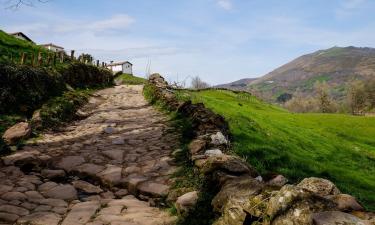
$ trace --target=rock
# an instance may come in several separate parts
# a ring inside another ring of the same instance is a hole
[[[211,138],[211,144],[216,146],[226,144],[228,144],[228,142],[224,135],[220,132],[217,132],[217,133],[210,136]]]
[[[128,190],[124,189],[122,189],[118,190],[116,193],[115,191],[115,196],[119,197],[120,198],[121,198],[129,194]]]
[[[55,187],[59,185],[58,184],[54,182],[47,182],[42,184],[38,187],[38,191],[40,192],[44,192],[50,190],[50,189]]]
[[[86,163],[79,166],[72,170],[75,171],[76,171],[84,175],[93,176],[91,177],[96,177],[100,172],[104,170],[104,166],[94,164],[90,163]]]
[[[42,225],[58,225],[61,219],[61,216],[51,212],[37,212],[32,214],[31,214],[21,218],[17,220],[17,224],[23,224]]]
[[[31,210],[37,207],[37,205],[27,202],[25,202],[20,205],[20,206],[26,209]]]
[[[40,153],[39,151],[32,149],[30,150],[25,150],[19,151],[14,154],[3,157],[2,158],[3,163],[8,166],[11,165],[13,165],[21,162],[23,163],[27,162],[31,162],[35,161]]]
[[[20,192],[8,192],[4,194],[0,197],[3,199],[7,201],[17,200],[22,201],[23,201],[28,198],[27,197],[26,195]]]
[[[146,195],[154,197],[162,197],[167,195],[169,190],[169,187],[166,185],[161,184],[152,182],[145,182],[143,183],[142,183],[137,187],[140,193]]]
[[[7,213],[0,212],[0,221],[8,222],[12,223],[16,221],[19,217],[19,216],[15,214]]]
[[[130,166],[126,168],[125,168],[124,172],[127,174],[131,174],[140,173],[141,171],[142,170],[138,167],[136,166]]]
[[[44,199],[44,198],[39,192],[35,191],[28,191],[24,193],[27,197],[29,199]]]
[[[303,189],[318,195],[320,196],[335,195],[340,194],[340,192],[336,186],[330,181],[325,179],[312,177],[310,178],[306,178],[301,181],[297,186]]]
[[[205,155],[209,157],[212,156],[218,156],[223,155],[222,151],[218,149],[214,149],[210,150],[207,150],[205,151]]]
[[[226,171],[229,173],[238,175],[243,175],[247,174],[253,176],[251,177],[255,177],[259,176],[258,172],[244,161],[234,156],[227,155],[223,154],[224,155],[213,156],[209,157],[204,163],[202,166],[201,170],[204,174],[208,174],[214,172],[218,170]]]
[[[60,215],[62,215],[66,213],[67,212],[67,208],[63,207],[53,207],[51,211],[56,213]]]
[[[52,207],[47,205],[41,205],[37,207],[33,210],[36,212],[41,211],[48,211],[52,209]]]
[[[22,122],[18,123],[6,130],[2,137],[7,144],[12,145],[16,144],[19,141],[23,139],[27,139],[30,136],[31,132],[31,126],[26,122]]]
[[[77,199],[77,192],[75,188],[71,185],[68,184],[64,185],[59,185],[48,190],[47,192],[43,193],[42,194],[47,197],[56,199],[60,199],[69,201]]]
[[[112,134],[116,132],[116,129],[112,127],[106,127],[106,129],[105,127],[103,131],[108,134]]]
[[[196,154],[205,149],[206,145],[206,141],[204,140],[198,139],[193,140],[189,145],[188,148],[191,155],[192,155]]]
[[[33,129],[37,129],[42,127],[42,120],[40,114],[40,109],[35,111],[34,112],[32,116],[31,123],[31,125]]]
[[[61,159],[61,160],[57,165],[57,167],[63,169],[68,172],[72,171],[74,168],[84,163],[85,161],[83,157],[81,156],[68,156]]]
[[[353,215],[337,211],[326,211],[328,212],[313,213],[312,218],[314,225],[336,225],[340,224],[347,225],[365,225],[365,222],[357,217],[353,216]]]
[[[90,202],[77,203],[77,204],[73,206],[71,210],[63,221],[61,225],[81,225],[88,223],[89,221],[92,217],[97,211],[100,207],[100,203],[97,201],[88,201]]]
[[[11,214],[15,214],[20,216],[24,216],[29,214],[29,211],[26,209],[19,207],[11,205],[0,205],[0,212],[10,213]]]
[[[114,194],[110,191],[106,191],[108,192],[104,192],[100,194],[100,197],[104,199],[114,199],[115,198]]]
[[[180,214],[187,213],[190,209],[194,208],[197,202],[198,198],[198,193],[197,191],[193,191],[185,194],[177,198],[177,200],[175,204],[177,210]]]
[[[143,182],[147,181],[147,178],[146,177],[136,176],[138,177],[133,177],[129,178],[127,184],[128,182],[127,188],[129,192],[130,193],[134,195],[138,194],[137,193],[137,186]]]
[[[50,198],[48,199],[44,199],[38,202],[41,204],[48,205],[54,207],[68,207],[67,201],[66,203],[64,200],[58,199],[54,199]]]
[[[57,178],[61,178],[66,176],[66,174],[64,170],[55,170],[45,169],[41,171],[41,175],[46,178],[51,179]]]
[[[111,159],[116,160],[122,161],[124,152],[123,150],[109,150],[101,152],[106,156]]]
[[[103,190],[99,187],[91,184],[85,181],[79,180],[75,181],[72,182],[72,183],[75,188],[83,191],[90,194],[97,194],[103,192]]]
[[[125,144],[125,139],[123,138],[114,138],[116,139],[112,140],[112,144],[117,145],[121,145]]]
[[[14,188],[12,186],[0,184],[0,195],[1,195],[12,190]]]
[[[106,169],[97,175],[102,179],[102,181],[110,186],[114,186],[118,184],[122,181],[122,168],[117,166],[111,165],[107,165]]]
[[[339,194],[337,195],[336,195],[331,198],[328,199],[330,199],[337,204],[337,208],[341,211],[363,211],[364,209],[356,200],[354,197],[346,194]]]
[[[277,176],[273,178],[267,182],[268,185],[277,187],[281,187],[288,183],[288,179],[286,178],[282,175],[277,175]]]

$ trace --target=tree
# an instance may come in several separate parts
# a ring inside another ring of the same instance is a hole
[[[209,84],[201,80],[202,79],[198,76],[194,77],[193,76],[191,83],[191,87],[194,89],[201,89],[208,88],[209,86]]]
[[[367,103],[369,107],[370,110],[375,108],[375,77],[374,77],[367,79],[365,82],[365,86],[364,86],[366,94],[367,94]]]
[[[297,90],[293,95],[292,99],[288,101],[284,104],[284,107],[288,109],[290,111],[300,113],[313,112],[317,112],[318,110],[316,99],[315,99],[311,97],[305,97],[298,88]]]
[[[334,111],[333,108],[332,100],[329,94],[329,85],[325,82],[316,82],[314,86],[314,87],[316,94],[316,99],[318,103],[319,109],[320,112],[325,113],[333,112]]]
[[[41,3],[45,3],[49,1],[50,0],[9,0],[4,4],[6,4],[8,9],[14,9],[14,10],[19,8],[24,5],[25,6],[34,6],[35,2]]]
[[[348,105],[350,109],[351,114],[355,115],[363,113],[366,107],[367,98],[367,94],[366,92],[364,83],[361,81],[352,81],[349,85],[349,86],[347,94],[347,99]]]
[[[277,102],[282,103],[284,103],[292,99],[293,95],[289,93],[285,93],[281,94],[281,95],[277,97]]]

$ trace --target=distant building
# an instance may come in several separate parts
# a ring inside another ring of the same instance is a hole
[[[64,48],[60,46],[55,45],[55,44],[50,43],[48,44],[39,45],[51,51],[56,52],[63,52],[64,50]]]
[[[9,33],[9,35],[11,35],[19,39],[31,42],[32,43],[34,43],[30,38],[23,33],[21,32],[16,32],[14,33]]]
[[[127,61],[123,62],[113,63],[107,65],[107,68],[111,70],[114,73],[121,72],[127,74],[133,74],[132,70],[132,66],[133,64]]]

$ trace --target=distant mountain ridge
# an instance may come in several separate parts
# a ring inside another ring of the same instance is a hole
[[[232,82],[227,84],[223,84],[214,86],[216,88],[224,88],[232,90],[245,90],[247,89],[249,84],[257,79],[258,78],[245,78],[237,81]]]
[[[334,98],[341,99],[345,95],[348,82],[357,79],[366,79],[375,75],[375,48],[360,48],[351,46],[349,47],[335,47],[324,50],[320,50],[310,54],[304,55],[255,80],[251,81],[245,89],[258,93],[266,99],[273,101],[282,94],[287,93],[292,94],[298,90],[305,95],[311,95],[314,91],[313,87],[316,82],[327,82],[331,87],[331,93]]]

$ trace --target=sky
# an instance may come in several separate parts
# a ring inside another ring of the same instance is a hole
[[[45,3],[36,2],[31,6],[24,6],[17,9],[9,9],[9,0],[0,0],[0,29],[9,32],[23,32],[38,44],[52,43],[62,46],[68,51],[72,49],[81,52],[89,53],[101,61],[131,61],[134,65],[134,75],[145,76],[149,62],[152,72],[157,72],[165,76],[170,81],[189,82],[190,77],[197,76],[212,85],[230,82],[240,79],[262,76],[301,55],[336,46],[375,47],[375,0],[369,0],[73,0],[50,0]]]

